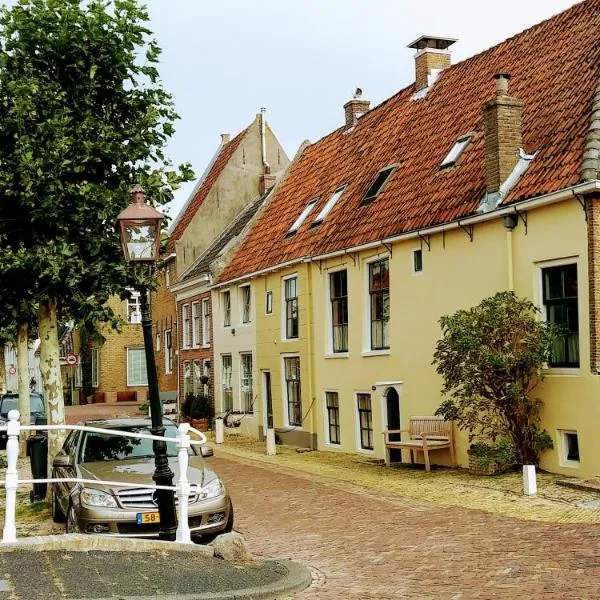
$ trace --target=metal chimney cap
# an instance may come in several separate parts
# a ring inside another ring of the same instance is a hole
[[[430,48],[440,50],[446,50],[458,40],[456,38],[442,37],[426,35],[422,35],[406,47],[417,49],[415,50],[421,50],[426,48]]]

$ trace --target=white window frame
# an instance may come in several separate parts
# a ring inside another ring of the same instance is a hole
[[[191,360],[183,360],[182,363],[182,373],[183,395],[184,401],[189,394],[193,392],[193,364]]]
[[[161,333],[158,331],[157,330],[155,341],[155,350],[156,352],[160,352],[161,350]]]
[[[131,291],[131,297],[126,300],[126,316],[128,324],[141,324],[141,305],[140,292],[136,291]],[[130,307],[135,308],[130,314]]]
[[[324,427],[324,436],[325,444],[332,448],[339,449],[342,447],[341,430],[341,422],[340,399],[340,394],[338,390],[328,388],[323,390],[323,407],[324,415],[323,419]],[[338,397],[338,415],[339,441],[338,443],[332,442],[330,437],[329,414],[327,403],[327,394],[335,393]]]
[[[540,320],[547,322],[547,318],[543,298],[543,270],[550,267],[576,264],[578,279],[578,301],[579,327],[579,344],[580,360],[579,367],[555,367],[545,366],[545,371],[548,376],[579,376],[584,368],[585,355],[582,351],[581,342],[582,342],[581,317],[584,313],[582,309],[582,297],[580,284],[582,271],[579,256],[570,256],[565,258],[545,260],[535,263],[535,274],[534,289],[537,296],[535,300],[540,312],[539,315]]]
[[[256,412],[254,409],[254,394],[255,390],[254,383],[254,361],[252,352],[240,352],[240,410],[246,414],[252,415]],[[249,392],[250,406],[251,410],[247,410],[248,405],[246,401],[248,392],[244,390],[244,385],[248,380],[250,389]],[[245,357],[250,357],[250,370],[249,375],[244,369],[245,365],[244,363]]]
[[[448,167],[454,165],[460,157],[473,138],[473,133],[469,133],[459,137],[451,149],[443,160],[440,164],[440,168]]]
[[[375,454],[375,426],[374,428],[375,421],[374,408],[375,404],[373,400],[373,392],[370,390],[358,390],[353,393],[354,401],[354,412],[356,420],[355,434],[356,436],[356,450],[361,453],[370,454]],[[363,448],[361,442],[361,433],[360,414],[358,408],[358,395],[369,395],[371,399],[371,417],[372,433],[373,449]]]
[[[234,410],[233,379],[233,355],[230,353],[226,353],[221,355],[221,401],[222,411],[224,412],[227,410]],[[231,392],[231,408],[225,408],[225,393],[226,391],[224,374],[225,376],[224,359],[228,357],[230,361],[229,380],[229,386],[226,390]]]
[[[199,315],[200,303],[197,301],[192,302],[191,309],[192,331],[192,345],[194,348],[198,348],[200,343],[200,313]]]
[[[414,248],[411,253],[411,270],[413,275],[418,275],[422,274],[424,269],[423,252],[423,248]],[[416,257],[417,253],[421,253],[421,269],[419,270],[416,269]]]
[[[168,290],[170,287],[170,267],[171,266],[167,265],[165,271],[165,286]]]
[[[204,359],[202,362],[202,372],[204,377],[205,375],[208,379],[208,383],[203,383],[203,391],[204,395],[209,396],[210,394],[210,378],[211,374],[210,369],[210,359]]]
[[[126,358],[127,362],[126,366],[127,370],[127,387],[148,387],[146,364],[145,363],[145,351],[144,347],[133,346],[126,348]],[[130,378],[130,351],[135,351],[141,353],[142,359],[142,372],[144,373],[144,377],[139,379],[139,381],[132,382]]]
[[[99,352],[98,348],[91,348],[90,351],[91,373],[91,388],[98,388],[99,384]]]
[[[265,303],[265,314],[272,314],[273,312],[273,294],[272,290],[268,290],[267,292],[266,290]]]
[[[252,321],[252,291],[250,283],[245,285],[239,286],[238,290],[238,294],[240,306],[240,320],[242,325],[249,325]],[[246,294],[248,295],[246,299]]]
[[[318,200],[318,198],[314,198],[306,204],[302,211],[298,217],[294,222],[286,234],[290,235],[296,233],[301,226],[312,211]]]
[[[223,328],[228,328],[232,326],[231,317],[231,290],[223,290],[220,295],[221,313],[221,322]]]
[[[211,313],[210,298],[203,298],[202,301],[202,343],[203,347],[209,347],[211,339]]]
[[[302,416],[302,381],[301,370],[302,366],[299,353],[286,353],[281,355],[281,372],[282,398],[284,406],[283,407],[283,413],[285,417],[285,422],[287,427],[292,427],[296,430],[303,431]],[[299,362],[300,402],[300,417],[301,421],[300,425],[293,425],[290,423],[289,410],[289,402],[286,375],[286,364],[285,360],[290,358],[298,358]]]
[[[282,284],[281,289],[282,293],[281,298],[281,337],[282,341],[295,341],[299,340],[300,334],[300,320],[299,316],[300,308],[299,301],[300,297],[299,292],[299,278],[297,273],[294,273],[282,278]],[[292,279],[296,279],[296,299],[297,305],[298,333],[297,337],[287,337],[287,310],[286,287],[286,282]]]
[[[172,344],[172,330],[167,328],[164,332],[164,370],[165,374],[172,374],[173,365]],[[170,339],[171,345],[167,344],[167,339]]]
[[[74,378],[73,387],[76,388],[81,388],[82,386],[82,366],[81,361],[78,361],[78,362],[75,367],[74,372]]]
[[[364,296],[363,309],[363,350],[361,355],[366,357],[373,356],[389,355],[391,351],[392,341],[392,306],[391,302],[392,296],[392,262],[390,253],[384,253],[370,257],[364,261],[363,298]],[[373,350],[371,347],[371,316],[370,295],[369,291],[370,287],[369,274],[371,263],[379,261],[387,258],[390,277],[389,289],[390,291],[390,309],[389,334],[390,348],[378,349]]]
[[[580,468],[581,464],[581,448],[579,442],[580,440],[578,431],[573,429],[560,429],[557,431],[558,435],[559,459],[559,466],[573,468]],[[578,437],[578,441],[580,460],[578,461],[568,459],[568,449],[567,434],[573,434]]]
[[[186,303],[182,305],[182,348],[186,349],[190,348],[190,332],[191,318],[190,305]]]
[[[328,215],[337,203],[343,194],[347,186],[344,185],[337,188],[324,206],[319,213],[311,225],[317,225],[323,222]]]
[[[200,359],[192,359],[192,390],[194,395],[202,395],[203,391],[203,385],[201,382],[201,378],[203,374],[202,363]]]
[[[330,275],[336,272],[345,270],[347,274],[347,286],[349,281],[349,266],[346,263],[324,271],[324,278],[326,321],[327,332],[325,338],[326,345],[325,350],[325,358],[349,358],[349,349],[350,339],[349,335],[350,329],[348,329],[348,350],[344,352],[333,352],[333,322],[331,298],[331,282]],[[349,287],[348,290],[348,309],[350,304],[349,299]],[[348,314],[348,321],[350,319]]]

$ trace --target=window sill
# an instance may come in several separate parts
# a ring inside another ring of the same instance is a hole
[[[369,455],[375,455],[375,450],[373,449],[369,449],[358,447],[356,451],[360,453],[366,454]]]
[[[332,449],[333,450],[341,450],[341,443],[324,442],[324,445],[327,447]]]
[[[543,369],[545,376],[550,377],[581,377],[581,367],[575,367],[571,368],[567,367],[546,367]]]
[[[382,350],[376,350],[364,351],[360,354],[364,357],[377,356],[383,356],[390,355],[390,349],[380,349]]]
[[[209,342],[208,344],[203,344],[200,348],[204,349],[208,349],[212,346],[211,345]]]
[[[336,353],[330,352],[325,354],[325,359],[330,359],[349,358],[349,352],[340,352]]]
[[[293,338],[282,338],[281,341],[284,342],[298,342],[299,340],[299,338],[297,337]]]
[[[567,468],[578,469],[580,468],[580,462],[578,461],[574,461],[564,460],[566,461],[562,461],[559,463],[561,467]]]

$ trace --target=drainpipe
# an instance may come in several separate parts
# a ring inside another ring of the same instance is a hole
[[[308,373],[308,390],[309,388],[312,415],[311,416],[312,431],[311,448],[317,449],[318,443],[313,443],[318,437],[318,421],[317,417],[318,411],[316,405],[316,393],[313,387],[313,371],[314,367],[313,363],[314,359],[312,344],[313,318],[312,287],[312,271],[310,263],[305,263],[305,269],[307,280],[307,331]]]
[[[503,225],[507,231],[506,235],[507,251],[508,288],[508,291],[514,291],[514,271],[513,248],[513,231],[518,223],[518,215],[513,213],[503,216]]]
[[[266,133],[265,118],[266,108],[262,107],[260,110],[260,124],[261,146],[261,153],[263,168],[265,174],[270,174],[270,166],[267,161],[266,146]]]

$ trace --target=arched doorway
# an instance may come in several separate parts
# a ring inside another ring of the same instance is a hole
[[[400,411],[400,399],[398,393],[394,387],[388,387],[386,394],[386,405],[387,421],[386,426],[388,430],[398,430],[401,428]],[[402,462],[402,455],[400,449],[390,449],[390,462]],[[400,441],[400,433],[390,434],[389,437],[390,441]]]

